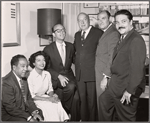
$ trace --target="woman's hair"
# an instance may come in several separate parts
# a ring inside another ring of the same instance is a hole
[[[38,51],[38,52],[32,54],[29,59],[29,63],[30,67],[34,68],[35,67],[33,63],[35,63],[36,57],[40,55],[41,55],[45,58],[46,64],[47,66],[47,64],[49,60],[49,59],[48,55],[45,55],[47,54],[42,51]]]

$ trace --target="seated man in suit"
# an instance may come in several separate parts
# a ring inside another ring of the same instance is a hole
[[[13,57],[11,61],[11,67],[12,71],[2,79],[2,105],[1,109],[2,117],[2,121],[26,121],[30,122],[35,121],[43,121],[43,116],[41,110],[38,109],[35,105],[31,97],[28,86],[27,82],[23,78],[25,77],[28,65],[27,59],[22,55],[17,55]]]
[[[65,27],[60,24],[56,24],[53,28],[53,35],[56,39],[56,41],[51,43],[50,45],[45,47],[44,50],[44,51],[49,57],[49,62],[47,66],[46,70],[50,72],[52,78],[52,82],[55,93],[58,95],[61,101],[64,108],[68,114],[71,113],[71,121],[78,121],[80,120],[78,116],[80,116],[79,113],[79,98],[78,94],[76,90],[76,82],[75,77],[71,68],[71,66],[73,62],[74,53],[75,53],[73,44],[64,41],[66,34]]]

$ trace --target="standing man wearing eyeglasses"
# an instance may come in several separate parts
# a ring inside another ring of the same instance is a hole
[[[47,71],[49,71],[52,77],[52,81],[54,90],[55,92],[59,97],[61,101],[64,108],[68,114],[71,114],[71,119],[72,121],[76,121],[80,120],[78,116],[79,114],[79,98],[78,94],[76,90],[76,86],[75,77],[71,68],[71,66],[73,62],[74,53],[75,53],[73,44],[72,44],[68,42],[64,41],[66,34],[65,28],[64,26],[60,24],[56,24],[52,29],[53,35],[56,39],[57,40],[44,48],[44,52],[49,56],[49,62],[46,68]]]

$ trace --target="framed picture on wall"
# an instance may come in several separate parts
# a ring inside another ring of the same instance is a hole
[[[44,36],[40,36],[39,38],[39,42],[40,46],[46,46],[53,42],[53,36],[50,36],[46,35]]]
[[[84,3],[83,6],[84,4],[84,8],[98,8],[99,7],[99,3]]]
[[[1,3],[2,7],[2,16],[1,14],[2,20],[1,19],[2,23],[2,25],[1,23],[2,29],[2,41],[3,47],[6,47],[17,46],[21,45],[21,35],[20,14],[20,3],[11,2],[7,3],[9,2],[3,2]]]

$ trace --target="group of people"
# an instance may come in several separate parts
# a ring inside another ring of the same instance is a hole
[[[28,122],[36,121],[90,121],[135,121],[137,108],[139,97],[144,90],[145,86],[144,75],[144,70],[146,55],[146,47],[143,39],[133,27],[133,15],[127,10],[120,10],[115,13],[114,18],[114,24],[110,20],[111,14],[106,10],[104,10],[97,14],[99,29],[90,25],[90,20],[88,14],[82,12],[77,16],[77,20],[80,30],[75,35],[73,44],[65,41],[66,32],[65,27],[61,24],[57,24],[52,28],[53,36],[55,37],[56,41],[47,46],[42,50],[32,54],[29,59],[29,65],[33,68],[27,78],[26,73],[28,69],[28,61],[24,55],[17,55],[12,58],[11,63],[11,72],[2,79],[2,121],[30,121]],[[75,66],[75,75],[71,68],[73,63]]]

